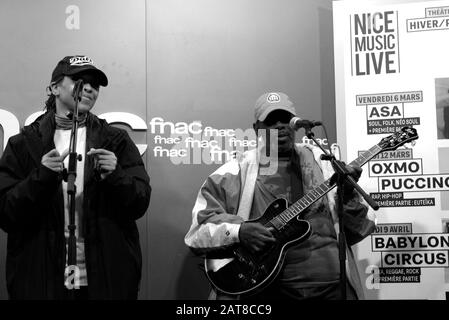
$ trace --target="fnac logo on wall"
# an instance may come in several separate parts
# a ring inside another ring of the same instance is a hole
[[[146,131],[147,127],[146,122],[140,117],[134,114],[126,112],[108,112],[98,115],[98,117],[104,119],[110,124],[124,124],[130,127],[134,131]],[[10,137],[20,132],[20,123],[16,116],[12,113],[6,110],[0,109],[0,140],[3,136],[2,143],[0,143],[0,157],[4,150]],[[41,115],[45,111],[39,111],[32,114],[25,120],[24,124],[25,126],[30,124]],[[141,155],[143,155],[147,148],[147,144],[139,144],[135,143]],[[4,148],[1,148],[2,144]]]

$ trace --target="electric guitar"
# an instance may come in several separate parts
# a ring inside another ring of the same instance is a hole
[[[312,232],[311,227],[308,221],[300,219],[301,213],[326,194],[336,186],[328,179],[308,193],[289,207],[287,200],[280,198],[273,201],[267,208],[261,217],[251,221],[260,223],[271,230],[276,241],[272,245],[258,253],[254,254],[238,244],[226,253],[219,256],[207,256],[204,262],[206,275],[211,283],[217,290],[230,295],[250,295],[258,292],[270,284],[280,272],[286,253],[289,248],[306,240]],[[385,151],[394,150],[399,147],[418,138],[416,129],[409,127],[404,127],[399,131],[383,139],[377,144],[354,160],[350,165],[362,166],[378,154]]]

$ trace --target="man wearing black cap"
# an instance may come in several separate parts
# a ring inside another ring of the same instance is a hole
[[[151,189],[148,176],[138,150],[125,131],[111,126],[91,113],[99,93],[100,86],[106,87],[109,83],[106,75],[94,65],[89,57],[77,55],[64,57],[54,69],[48,89],[49,98],[46,102],[46,112],[19,134],[10,138],[0,161],[0,227],[8,233],[8,241],[6,271],[7,287],[10,299],[137,299],[141,273],[141,252],[137,227],[135,221],[144,215],[149,204]],[[77,161],[75,218],[76,250],[76,266],[68,266],[67,259],[68,218],[69,214],[67,184],[63,179],[64,168],[68,167],[68,152],[72,122],[69,115],[74,111],[75,101],[72,95],[76,81],[81,79],[83,84],[78,104],[79,120],[76,151],[82,157]]]
[[[225,164],[207,178],[202,186],[193,209],[192,222],[189,232],[185,235],[185,242],[195,253],[208,256],[207,270],[211,278],[218,274],[231,275],[233,266],[228,254],[241,247],[255,257],[267,255],[268,249],[277,241],[272,229],[258,222],[248,221],[260,218],[268,206],[277,198],[284,198],[290,205],[332,176],[333,172],[331,164],[320,159],[321,151],[318,147],[306,144],[295,144],[295,133],[288,123],[297,112],[288,96],[281,92],[269,92],[260,96],[255,105],[255,122],[253,126],[257,133],[264,132],[258,140],[258,148],[247,151],[233,160]],[[331,190],[326,197],[321,197],[299,216],[308,221],[312,230],[310,237],[301,243],[293,246],[288,250],[279,273],[271,284],[260,290],[250,290],[250,287],[229,286],[232,277],[216,279],[216,289],[211,297],[271,300],[300,299],[342,299],[339,278],[339,255],[337,234],[338,216],[336,212],[335,190]],[[344,208],[347,243],[352,245],[360,241],[374,230],[374,224],[367,216],[367,206],[363,205],[357,192],[348,187],[345,191]],[[348,247],[347,290],[346,299],[359,299],[364,296],[353,255]],[[245,283],[256,282],[253,287],[261,286],[249,273],[245,274],[243,269],[236,268],[235,282]],[[235,255],[235,259],[246,259],[249,266],[246,271],[251,270],[251,264],[260,266],[260,262]],[[348,171],[357,179],[360,175],[361,169],[347,166]],[[268,162],[263,157],[269,146],[271,151]],[[232,291],[227,288],[240,288]],[[271,169],[273,163],[277,165]]]

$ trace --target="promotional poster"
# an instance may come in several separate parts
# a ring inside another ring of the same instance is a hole
[[[356,247],[359,261],[359,272],[363,275],[366,285],[365,292],[370,299],[446,299],[448,288],[448,247],[449,243],[448,206],[449,174],[448,161],[447,110],[449,103],[449,68],[446,62],[449,51],[445,41],[449,34],[449,1],[435,1],[418,3],[358,5],[355,1],[334,2],[334,38],[336,67],[337,135],[346,159],[354,159],[373,146],[380,144],[383,138],[396,138],[404,127],[411,127],[417,132],[408,138],[407,143],[396,145],[400,141],[394,141],[394,148],[380,149],[378,154],[367,163],[360,183],[381,208],[377,211],[371,210],[377,221],[376,231]]]

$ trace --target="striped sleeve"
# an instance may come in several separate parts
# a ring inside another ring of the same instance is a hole
[[[239,165],[237,161],[233,160],[225,164],[206,179],[199,192],[192,213],[192,223],[190,229],[185,237],[185,243],[189,247],[197,254],[203,254],[213,252],[218,252],[228,248],[239,241],[238,232],[243,219],[237,215],[241,186]]]

